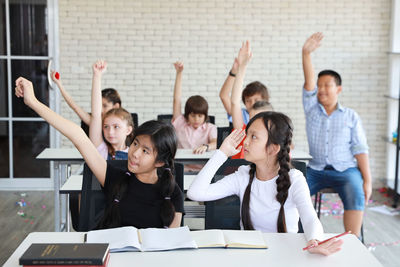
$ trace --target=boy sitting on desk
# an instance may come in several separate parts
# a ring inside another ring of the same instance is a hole
[[[312,195],[324,188],[332,188],[339,194],[344,206],[344,214],[343,218],[345,230],[359,236],[362,223],[364,207],[368,202],[372,192],[371,178],[368,155],[368,148],[365,134],[361,124],[361,119],[354,110],[341,106],[338,101],[338,95],[342,91],[341,78],[337,72],[330,70],[321,71],[318,75],[317,83],[315,82],[314,71],[311,59],[311,53],[319,47],[323,37],[322,33],[315,33],[305,41],[302,51],[302,58],[305,81],[303,91],[303,103],[306,120],[306,128],[310,153],[312,157],[307,168],[307,181]]]

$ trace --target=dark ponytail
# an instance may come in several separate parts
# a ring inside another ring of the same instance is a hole
[[[168,227],[173,221],[175,213],[175,208],[171,199],[176,186],[175,178],[172,174],[174,171],[174,159],[177,148],[177,139],[174,128],[169,124],[152,120],[144,123],[135,130],[133,140],[138,136],[146,135],[150,136],[157,155],[155,162],[164,164],[161,167],[157,168],[157,173],[158,179],[157,184],[160,189],[160,196],[162,200],[160,215],[164,227]],[[129,185],[131,173],[127,172],[127,175],[116,184],[113,188],[111,202],[106,210],[103,218],[98,228],[109,228],[121,226],[121,222],[119,206],[119,200],[123,198]]]
[[[262,119],[267,130],[268,134],[268,140],[266,146],[267,147],[271,144],[276,144],[280,146],[280,150],[277,155],[277,161],[279,165],[278,177],[276,181],[277,187],[277,191],[276,200],[281,204],[277,221],[277,229],[279,233],[287,232],[284,208],[284,205],[288,196],[288,191],[291,184],[289,175],[290,165],[290,147],[292,139],[292,135],[293,127],[290,118],[281,113],[275,112],[262,112],[253,117],[247,125],[246,132],[254,121],[258,119]],[[256,166],[252,163],[249,173],[249,183],[244,194],[242,205],[242,211],[241,211],[243,227],[247,230],[254,230],[250,216],[249,209],[251,186],[254,179]]]
[[[163,223],[164,227],[168,227],[172,222],[174,218],[175,212],[175,208],[171,200],[172,194],[175,188],[175,180],[172,174],[174,169],[172,168],[173,164],[170,165],[165,165],[157,170],[157,172],[159,179],[158,181],[160,185],[161,197],[163,198],[161,208],[160,216]]]

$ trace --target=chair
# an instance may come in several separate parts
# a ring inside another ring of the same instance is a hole
[[[332,188],[324,188],[315,194],[315,201],[314,206],[317,212],[318,219],[319,218],[320,218],[322,202],[322,196],[323,194],[334,193],[338,193]],[[361,237],[361,241],[364,245],[364,236],[363,225],[362,223],[360,231]]]
[[[138,114],[136,113],[131,113],[132,118],[134,126],[134,130],[135,129],[139,126],[138,119]]]
[[[106,199],[101,186],[97,179],[85,162],[84,166],[82,188],[81,202],[80,205],[79,221],[77,229],[79,231],[87,231],[92,230],[96,228],[100,220],[103,216],[106,203]],[[176,181],[179,187],[183,190],[183,165],[179,163],[175,163],[175,173]],[[127,160],[113,160],[108,162],[117,168],[126,169],[127,164]]]
[[[228,127],[217,127],[217,148],[219,148],[223,141],[232,131],[232,127],[230,126]]]
[[[291,161],[291,163],[292,167],[302,172],[304,177],[306,178],[306,174],[307,166],[306,162],[302,161],[298,161],[295,160]],[[301,220],[299,218],[298,227],[298,233],[304,233],[304,230],[302,226]]]
[[[157,120],[165,123],[171,123],[172,117],[174,115],[170,114],[161,114],[157,115]]]
[[[205,202],[205,229],[240,229],[240,200],[238,196],[229,196],[219,200]],[[218,170],[212,181],[215,182],[221,179],[225,176],[230,174],[234,172],[242,165],[246,165],[251,164],[245,160],[241,159],[228,159]]]
[[[158,115],[157,116],[157,120],[160,121],[168,123],[172,123],[171,122],[173,115],[171,114],[160,114]],[[213,124],[215,124],[215,116],[209,115],[209,119],[208,121]]]

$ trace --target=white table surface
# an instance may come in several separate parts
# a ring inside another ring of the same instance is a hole
[[[109,267],[133,266],[190,267],[221,267],[225,266],[230,267],[258,266],[279,267],[302,267],[343,267],[347,266],[356,267],[383,267],[378,261],[354,235],[349,235],[342,237],[344,243],[341,251],[328,257],[320,255],[311,254],[302,250],[306,242],[303,234],[288,234],[267,233],[263,234],[269,249],[214,249],[180,250],[161,252],[134,252],[112,253],[110,258]],[[18,262],[19,258],[31,243],[78,243],[83,242],[83,237],[84,233],[74,232],[67,233],[63,232],[35,232],[28,235],[11,256],[4,265],[4,267],[14,267],[19,266]],[[333,235],[327,233],[327,237]]]
[[[68,193],[81,192],[83,179],[83,175],[71,175],[61,187],[60,189],[60,193],[64,194]]]

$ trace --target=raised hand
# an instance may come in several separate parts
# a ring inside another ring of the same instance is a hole
[[[93,74],[97,74],[100,75],[106,72],[107,66],[107,62],[103,60],[99,60],[95,62],[92,67],[93,71]]]
[[[184,66],[183,62],[179,61],[178,61],[174,63],[173,64],[175,68],[177,73],[181,73],[183,71],[184,67]]]
[[[57,71],[51,70],[51,78],[53,81],[53,82],[57,83],[61,82],[60,77]]]
[[[237,62],[239,66],[239,67],[242,66],[248,65],[247,64],[250,60],[252,56],[251,47],[250,48],[250,43],[251,42],[247,41],[243,43],[241,49],[240,47],[239,53],[237,58]]]
[[[16,81],[15,94],[18,98],[21,97],[25,98],[24,99],[24,103],[29,106],[31,104],[35,101],[37,101],[37,100],[34,93],[32,82],[22,77],[19,77]]]
[[[335,253],[339,251],[340,250],[343,243],[343,240],[339,239],[332,239],[325,243],[318,245],[317,241],[315,240],[310,240],[308,243],[308,245],[310,245],[314,244],[316,246],[307,250],[310,251],[308,252],[315,254],[321,254],[327,256]]]
[[[227,136],[221,145],[219,149],[224,153],[225,153],[227,157],[233,156],[241,151],[242,146],[237,147],[245,137],[245,131],[243,130],[239,130],[235,129],[229,136]]]
[[[323,35],[321,32],[317,32],[317,33],[312,34],[306,41],[303,46],[303,53],[311,54],[314,51],[321,45],[321,42],[324,36]]]

